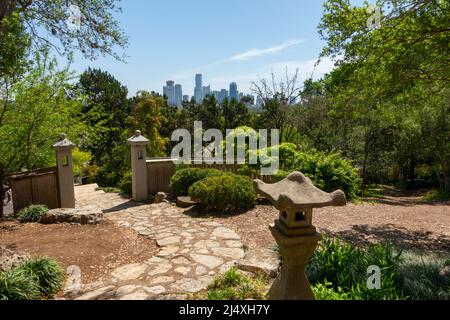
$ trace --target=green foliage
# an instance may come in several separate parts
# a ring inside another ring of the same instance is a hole
[[[26,208],[25,208],[18,212],[16,217],[18,218],[21,223],[30,223],[39,221],[39,220],[43,214],[44,215],[48,210],[47,206],[41,205],[31,205]]]
[[[50,298],[61,289],[64,278],[64,274],[63,270],[56,261],[48,258],[43,258],[41,259],[32,259],[12,268],[5,272],[0,273],[0,300],[33,300],[45,298]]]
[[[403,260],[399,268],[399,286],[406,295],[414,299],[427,300],[450,300],[450,276],[443,277],[438,273],[446,267],[445,259],[432,255],[426,256],[422,256],[415,253],[407,253],[403,255]]]
[[[248,177],[231,174],[222,174],[222,175],[206,178],[195,183],[189,188],[189,196],[194,200],[199,201],[202,206],[207,210],[232,211],[243,210],[248,209],[254,206],[256,202],[256,193],[255,193],[252,180]]]
[[[92,155],[90,152],[86,152],[82,151],[78,148],[75,148],[72,152],[73,165],[73,169],[74,177],[79,177],[86,173],[88,169],[90,163],[92,159]]]
[[[401,253],[395,253],[391,245],[387,244],[385,245],[379,244],[363,248],[357,248],[347,243],[336,240],[325,238],[319,246],[307,267],[307,272],[308,278],[312,285],[321,284],[332,284],[335,291],[348,293],[351,299],[371,300],[398,299],[403,297],[403,293],[397,285],[399,280],[398,271]],[[368,267],[373,265],[379,266],[382,272],[381,290],[371,290],[366,287]]]
[[[351,300],[351,298],[350,294],[344,292],[342,288],[339,288],[335,289],[331,283],[327,282],[323,283],[325,284],[318,284],[313,287],[312,288],[314,295],[317,300]]]
[[[29,278],[36,279],[41,297],[48,298],[52,297],[56,293],[62,288],[62,284],[64,279],[64,272],[60,265],[55,261],[49,258],[42,258],[38,259],[32,259],[25,262],[16,268],[27,274]]]
[[[132,175],[131,171],[127,171],[121,180],[118,186],[121,191],[125,194],[131,195],[132,193]]]
[[[15,301],[20,300],[31,300],[38,299],[40,295],[40,291],[38,283],[36,277],[30,277],[29,273],[22,269],[17,269],[13,268],[5,272],[0,272],[0,300],[11,300]]]
[[[236,268],[232,268],[220,276],[215,278],[214,282],[208,287],[207,298],[209,300],[246,300],[251,299],[260,300],[265,299],[266,293],[266,286],[265,279],[261,277],[254,279],[239,273]]]
[[[189,188],[195,183],[206,178],[224,175],[224,172],[218,170],[212,169],[187,168],[186,168],[178,170],[175,174],[171,179],[171,185],[172,191],[175,196],[187,196],[189,193]]]
[[[424,199],[428,201],[449,201],[450,199],[450,193],[449,191],[441,190],[430,190],[424,197]]]
[[[106,193],[115,193],[119,194],[122,193],[122,190],[118,188],[112,187],[99,187],[95,189],[97,190],[95,191],[102,191]]]

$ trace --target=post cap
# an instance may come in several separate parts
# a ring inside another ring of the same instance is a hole
[[[129,144],[134,145],[144,145],[148,144],[149,140],[143,136],[141,131],[140,130],[136,130],[134,135],[130,138],[127,140]]]
[[[66,149],[73,150],[71,149],[75,148],[75,144],[69,140],[67,138],[66,134],[62,133],[61,136],[61,140],[53,145],[52,147],[57,150]]]

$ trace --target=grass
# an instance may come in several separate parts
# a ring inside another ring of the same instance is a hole
[[[104,191],[106,193],[114,193],[121,194],[122,192],[122,190],[118,188],[112,187],[99,187],[95,189],[97,190],[95,191]]]
[[[265,278],[261,276],[254,278],[239,272],[236,268],[232,268],[215,279],[213,283],[209,286],[206,295],[206,300],[247,300],[249,299],[262,300],[266,298],[267,288],[267,283]]]
[[[450,192],[442,190],[432,189],[434,190],[432,190],[428,192],[424,195],[424,199],[427,201],[450,201]]]
[[[42,215],[43,215],[48,212],[48,208],[46,206],[42,205],[31,205],[26,208],[23,209],[17,213],[16,218],[18,218],[21,223],[27,223],[38,222]]]
[[[0,300],[33,300],[50,298],[61,289],[64,278],[64,274],[63,270],[56,261],[48,258],[42,258],[40,259],[31,259],[19,265],[13,267],[8,271],[0,273]]]

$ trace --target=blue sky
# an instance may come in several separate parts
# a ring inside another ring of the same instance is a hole
[[[314,0],[188,0],[122,0],[121,5],[124,12],[117,17],[123,29],[130,39],[130,45],[125,52],[128,57],[125,64],[110,58],[101,58],[93,62],[85,60],[76,54],[73,69],[80,73],[90,66],[106,70],[128,87],[131,95],[140,89],[161,92],[165,81],[172,80],[183,85],[183,93],[193,95],[195,73],[203,73],[204,85],[211,84],[213,90],[228,88],[230,82],[237,81],[240,92],[250,92],[251,81],[270,76],[271,71],[281,77],[286,67],[293,73],[297,67],[304,79],[314,73],[314,77],[319,77],[332,68],[332,61],[325,61],[315,69],[314,65],[323,46],[316,31],[322,15],[322,1]]]

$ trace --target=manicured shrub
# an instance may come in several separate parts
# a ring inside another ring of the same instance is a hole
[[[224,175],[225,173],[221,171],[213,169],[186,168],[178,170],[175,174],[171,179],[171,185],[172,191],[175,196],[187,196],[189,193],[189,188],[195,183],[206,178],[211,177]]]
[[[31,205],[26,208],[25,208],[18,212],[16,216],[22,224],[23,223],[30,223],[39,221],[39,220],[43,214],[44,215],[47,211],[48,213],[48,209],[46,206],[42,205]]]
[[[64,275],[63,270],[56,261],[48,258],[43,258],[41,259],[32,259],[12,268],[6,272],[0,273],[0,300],[33,300],[45,298],[50,298],[61,289],[63,283]]]
[[[18,266],[15,270],[28,275],[30,279],[35,279],[38,285],[40,296],[47,298],[52,296],[60,290],[63,282],[64,276],[64,272],[60,265],[55,261],[49,258],[42,258],[38,259],[31,259]]]
[[[131,195],[132,193],[132,173],[127,171],[120,181],[118,186],[121,191],[125,194]]]
[[[189,190],[189,196],[194,200],[199,201],[204,208],[208,210],[230,211],[243,210],[248,209],[254,206],[256,202],[256,193],[255,193],[252,180],[248,177],[231,174],[221,174],[223,175],[210,177],[199,181],[192,185]]]

